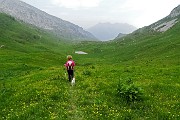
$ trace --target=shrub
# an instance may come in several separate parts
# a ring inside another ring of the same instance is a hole
[[[143,90],[139,87],[134,84],[131,80],[127,80],[125,83],[119,82],[118,87],[118,96],[122,97],[124,99],[128,102],[131,102],[138,101],[142,100],[143,94]]]

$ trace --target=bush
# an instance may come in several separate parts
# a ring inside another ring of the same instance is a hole
[[[143,93],[142,89],[134,84],[131,80],[127,80],[125,83],[119,82],[118,87],[118,96],[122,97],[124,99],[128,102],[131,102],[138,101],[142,100],[143,94]]]

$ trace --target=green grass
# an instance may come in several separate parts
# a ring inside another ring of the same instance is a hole
[[[138,33],[124,38],[124,40],[119,40],[108,42],[87,42],[73,43],[67,42],[61,38],[54,37],[50,34],[29,25],[21,23],[6,15],[0,13],[0,46],[4,45],[0,50],[0,119],[5,120],[47,120],[60,120],[64,119],[86,120],[96,119],[105,120],[142,120],[170,120],[168,119],[176,120],[180,119],[180,82],[179,78],[180,70],[179,52],[180,38],[179,32],[180,28],[180,23],[165,33]],[[131,80],[134,85],[143,90],[142,100],[130,102],[118,95],[118,84]],[[71,54],[76,63],[76,67],[75,72],[76,82],[75,86],[71,86],[65,75],[64,63],[65,63],[67,54]],[[74,54],[74,50],[81,50],[89,54],[83,55]]]

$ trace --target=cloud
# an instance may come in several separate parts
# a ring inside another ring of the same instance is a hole
[[[70,8],[74,9],[83,8],[88,8],[95,7],[99,6],[99,5],[102,0],[52,0],[52,4],[57,5],[61,7]]]

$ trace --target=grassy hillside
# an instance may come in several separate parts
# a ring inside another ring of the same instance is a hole
[[[33,27],[29,25],[25,25],[24,23],[20,23],[18,22],[13,18],[9,16],[2,14],[0,14],[0,46],[2,46],[0,49],[0,53],[1,57],[0,62],[1,66],[3,66],[1,72],[3,76],[3,80],[5,76],[7,77],[11,77],[6,71],[14,73],[13,67],[19,67],[20,71],[24,66],[25,65],[27,69],[36,69],[40,67],[51,66],[55,64],[54,61],[56,61],[56,65],[60,64],[64,59],[64,55],[69,51],[65,48],[71,48],[70,46],[65,43],[66,42],[49,34],[37,28]]]
[[[180,41],[179,42],[180,37],[179,35],[180,23],[177,23],[173,28],[169,30],[164,33],[159,33],[147,30],[143,28],[121,39],[109,42],[92,42],[86,43],[88,42],[83,42],[74,46],[78,49],[80,49],[89,52],[91,56],[96,56],[100,58],[110,62],[115,60],[115,62],[124,62],[122,63],[129,62],[134,62],[137,64],[141,64],[141,63],[146,61],[147,60],[151,60],[155,62],[159,61],[159,62],[163,61],[163,62],[167,61],[171,62],[173,61],[177,63],[178,63],[178,57],[180,53],[178,52],[180,48],[179,49],[179,45]]]
[[[142,119],[154,120],[161,119],[180,119],[179,113],[180,105],[180,83],[179,76],[180,72],[179,55],[180,36],[178,31],[180,30],[180,23],[165,33],[153,33],[149,34],[148,32],[142,34],[138,32],[131,36],[125,37],[124,39],[108,42],[93,42],[67,43],[62,40],[31,26],[20,23],[8,16],[0,14],[0,46],[3,45],[0,49],[0,111],[0,119],[5,120],[22,120],[26,119],[31,120],[37,119],[41,120],[50,119],[54,120],[69,119],[81,120],[94,119],[106,120],[129,119],[137,120]],[[75,74],[76,78],[76,85],[72,86],[68,83],[66,74],[63,65],[65,63],[67,54],[72,54],[76,64]],[[80,50],[89,53],[86,55],[80,55],[72,53],[76,50]]]

